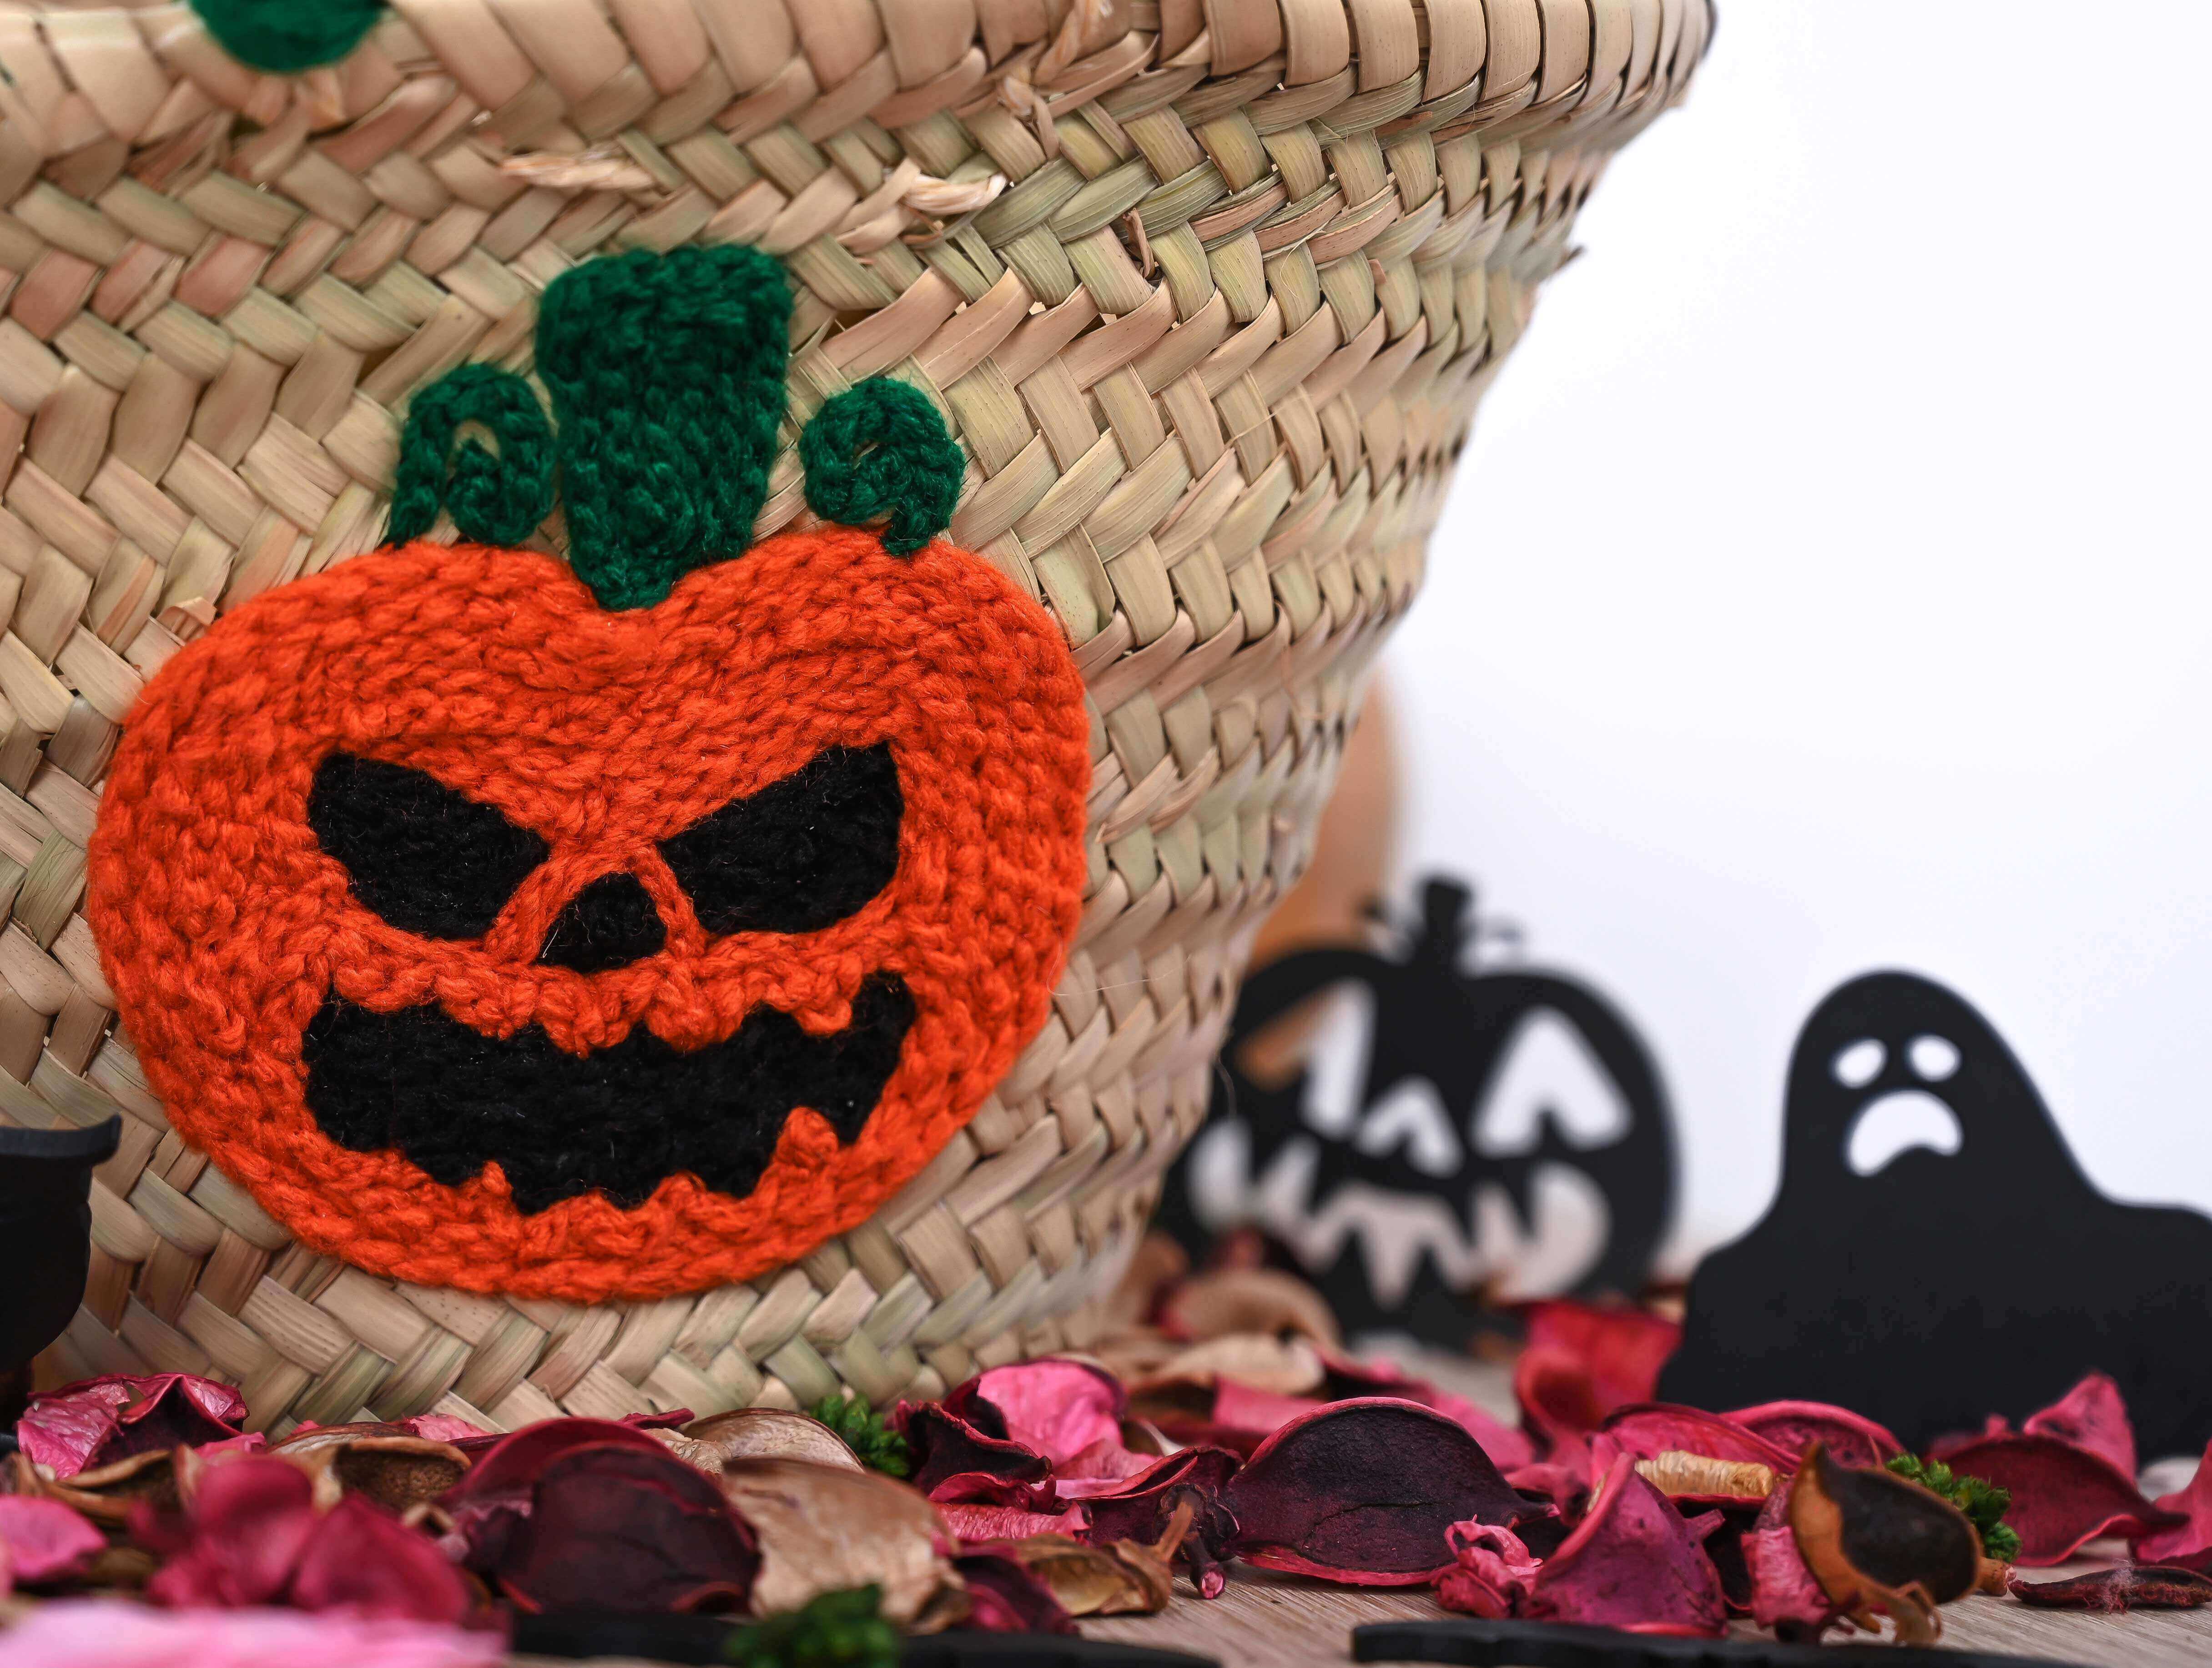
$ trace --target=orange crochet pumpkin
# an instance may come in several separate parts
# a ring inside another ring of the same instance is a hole
[[[130,1033],[173,1123],[305,1245],[398,1280],[575,1300],[656,1297],[746,1278],[793,1260],[875,1211],[969,1118],[1042,1020],[1080,909],[1088,745],[1083,685],[1050,618],[985,562],[938,542],[902,557],[871,531],[826,527],[695,566],[651,606],[610,610],[568,564],[532,551],[410,542],[280,588],[228,615],[153,679],[118,747],[91,854],[89,913]]]

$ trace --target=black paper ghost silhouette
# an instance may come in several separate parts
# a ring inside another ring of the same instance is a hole
[[[1380,951],[1347,945],[1298,950],[1255,970],[1244,983],[1224,1050],[1211,1124],[1168,1179],[1160,1223],[1196,1249],[1224,1222],[1218,1198],[1201,1208],[1200,1172],[1233,1139],[1243,1152],[1234,1217],[1259,1226],[1287,1245],[1351,1333],[1388,1327],[1460,1348],[1479,1324],[1469,1285],[1447,1265],[1497,1257],[1476,1208],[1478,1190],[1494,1187],[1523,1233],[1541,1239],[1538,1198],[1563,1170],[1602,1202],[1605,1236],[1574,1286],[1588,1294],[1638,1291],[1671,1213],[1674,1157],[1671,1117],[1658,1068],[1630,1022],[1602,995],[1571,977],[1533,968],[1480,966],[1474,953],[1490,929],[1476,916],[1471,889],[1455,880],[1432,876],[1423,886],[1420,917],[1382,937]],[[1259,1082],[1245,1069],[1244,1046],[1324,991],[1364,989],[1373,1013],[1358,1070],[1352,1129],[1325,1130],[1307,1117],[1310,1068],[1277,1083]],[[1576,1056],[1582,1080],[1617,1113],[1618,1125],[1595,1135],[1547,1083],[1526,1124],[1500,1141],[1484,1119],[1534,1023]]]
[[[88,1192],[93,1168],[117,1151],[121,1120],[112,1117],[88,1129],[65,1123],[49,1129],[0,1126],[0,1374],[21,1367],[60,1334],[74,1315],[84,1294],[88,1263],[90,1219]]]
[[[1905,972],[1875,972],[1844,983],[1819,1005],[1801,1032],[1790,1067],[1781,1185],[1768,1214],[1741,1239],[1708,1255],[1692,1279],[1683,1342],[1660,1379],[1663,1398],[1722,1410],[1788,1397],[1829,1400],[1877,1419],[1915,1447],[1948,1432],[1977,1430],[1992,1412],[2018,1421],[2099,1368],[2121,1385],[2144,1456],[2198,1452],[2212,1429],[2212,1220],[2187,1208],[2122,1205],[2103,1197],[2081,1174],[2028,1075],[1997,1033],[1970,1004],[1941,985]],[[1912,1147],[1867,1176],[1854,1175],[1845,1156],[1855,1125],[1878,1101],[1911,1091],[1936,1096],[1955,1117],[1960,1141],[1954,1154]]]

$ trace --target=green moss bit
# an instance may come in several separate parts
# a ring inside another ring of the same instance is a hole
[[[766,1619],[732,1634],[725,1647],[727,1660],[741,1668],[896,1668],[902,1648],[899,1631],[879,1614],[880,1588],[872,1586],[822,1594],[797,1611]]]
[[[936,407],[921,391],[889,378],[874,376],[830,399],[805,426],[799,444],[808,504],[824,520],[859,527],[888,518],[883,544],[890,552],[903,555],[920,550],[950,524],[959,497],[964,467],[963,455]]]
[[[2016,1558],[2021,1544],[2018,1533],[2001,1520],[2012,1502],[2011,1492],[1977,1476],[1957,1475],[1945,1464],[1902,1455],[1887,1461],[1887,1470],[1947,1499],[1960,1509],[1978,1531],[1986,1556],[2007,1563]]]
[[[242,64],[265,72],[290,76],[345,58],[382,16],[385,0],[190,0],[193,9],[219,44]]]
[[[501,547],[520,544],[548,517],[554,500],[554,439],[550,422],[534,391],[523,378],[487,364],[465,364],[452,371],[413,398],[404,425],[389,521],[389,542],[402,545],[429,533],[442,501],[464,539]],[[464,424],[479,425],[496,441],[496,453],[473,437],[459,437]]]
[[[912,1473],[912,1453],[904,1438],[889,1428],[883,1416],[860,1397],[826,1397],[811,1412],[845,1441],[866,1466],[896,1478],[904,1479]]]
[[[571,564],[606,609],[647,607],[662,600],[686,572],[744,552],[763,502],[782,414],[791,299],[782,270],[773,258],[750,247],[728,246],[633,252],[587,262],[556,277],[543,295],[536,335],[537,371],[553,399]]]

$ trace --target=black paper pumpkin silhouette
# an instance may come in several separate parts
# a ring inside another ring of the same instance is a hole
[[[1211,1121],[1170,1183],[1163,1221],[1193,1243],[1238,1221],[1254,1223],[1291,1247],[1352,1331],[1388,1326],[1459,1346],[1473,1331],[1468,1300],[1514,1236],[1548,1238],[1547,1199],[1570,1191],[1602,1219],[1602,1245],[1565,1277],[1577,1292],[1634,1291],[1642,1284],[1672,1207],[1674,1151],[1665,1094],[1648,1051],[1620,1013],[1589,988],[1557,973],[1519,968],[1468,969],[1479,931],[1467,886],[1439,877],[1425,883],[1423,916],[1391,951],[1336,946],[1291,953],[1249,976],[1231,1025]],[[1282,1081],[1263,1081],[1249,1063],[1250,1044],[1329,992],[1363,992],[1371,1010],[1348,1124],[1316,1117],[1310,1062]]]
[[[1719,1409],[1796,1397],[1831,1401],[1878,1419],[1909,1445],[1975,1428],[1993,1411],[2017,1422],[2094,1369],[2110,1373],[2122,1387],[2145,1456],[2197,1451],[2212,1434],[2212,1221],[2190,1209],[2123,1205],[2103,1197],[2080,1172],[2033,1084],[2000,1036],[1972,1007],[1943,986],[1905,972],[1875,972],[1844,983],[1817,1007],[1799,1035],[1790,1068],[1781,1184],[1767,1214],[1740,1239],[1708,1255],[1692,1279],[1684,1341],[1660,1380],[1664,1399]],[[1864,1174],[1853,1174],[1854,1136],[1909,1097],[1938,1099],[1956,1121],[1950,1153],[1916,1145]]]

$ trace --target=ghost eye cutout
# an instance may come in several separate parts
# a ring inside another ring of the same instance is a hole
[[[315,772],[307,809],[307,823],[324,851],[345,868],[354,897],[388,924],[434,940],[467,940],[483,936],[523,880],[546,859],[550,849],[538,835],[513,825],[498,809],[469,798],[426,773],[409,767],[337,752],[327,755]]]
[[[1837,1082],[1848,1088],[1863,1088],[1881,1073],[1887,1060],[1887,1052],[1881,1044],[1871,1038],[1862,1038],[1845,1046],[1832,1057],[1830,1070]]]
[[[1923,1034],[1914,1038],[1908,1046],[1907,1057],[1915,1073],[1924,1081],[1936,1082],[1946,1081],[1959,1070],[1961,1058],[1959,1048],[1947,1038],[1931,1034]]]
[[[831,747],[793,774],[747,797],[732,801],[692,826],[661,842],[659,848],[707,931],[719,935],[749,931],[796,933],[823,929],[848,917],[882,892],[896,872],[903,800],[890,746],[882,742],[866,748]]]

